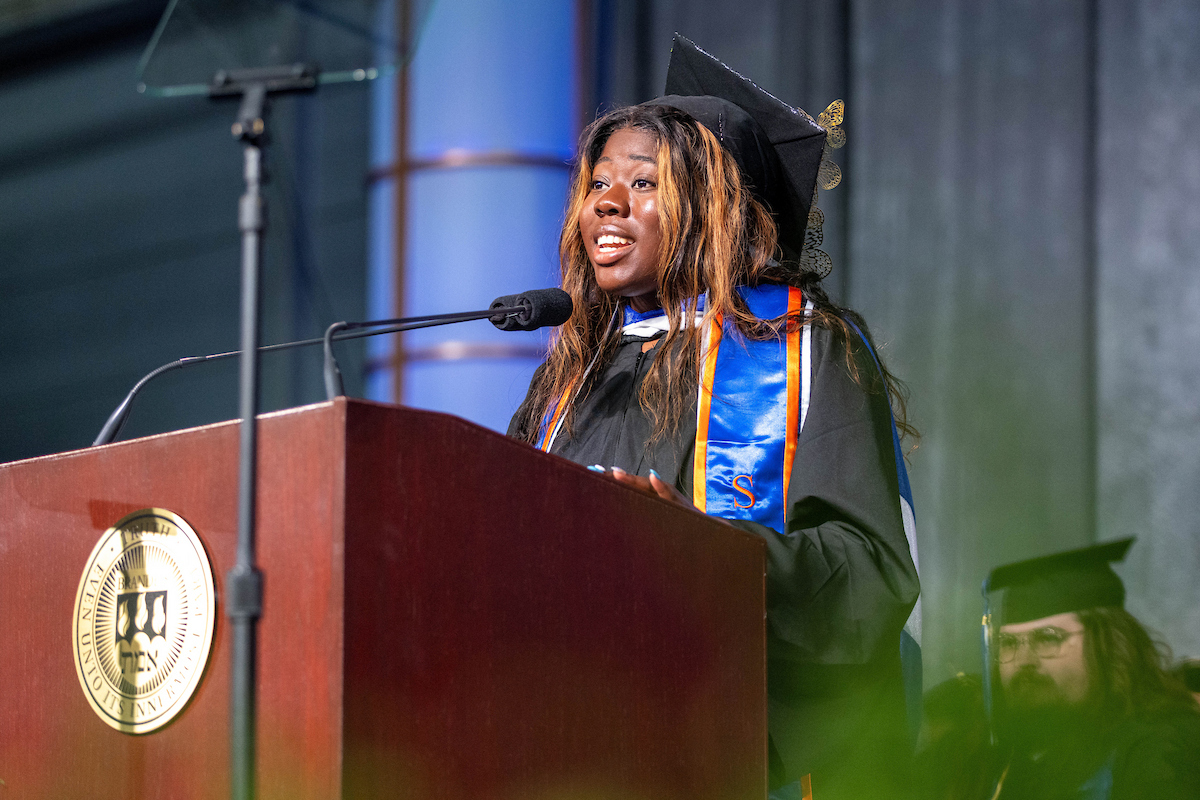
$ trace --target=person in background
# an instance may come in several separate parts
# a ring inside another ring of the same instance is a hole
[[[894,381],[877,359],[861,317],[832,303],[819,283],[830,266],[820,244],[820,211],[813,206],[819,174],[830,189],[837,169],[823,159],[825,148],[842,142],[840,105],[834,104],[817,120],[779,101],[681,37],[675,39],[664,98],[605,114],[584,132],[560,245],[563,287],[574,299],[574,314],[560,329],[508,434],[593,469],[637,491],[725,519],[767,542],[766,578],[770,787],[779,797],[860,800],[901,797],[908,791],[911,744],[905,718],[905,626],[918,596],[910,493],[896,428],[908,431]]]
[[[990,649],[1002,689],[995,703],[995,726],[1000,765],[992,800],[1078,799],[1101,800],[1200,798],[1200,711],[1184,686],[1167,671],[1168,653],[1124,607],[1125,589],[1109,562],[1122,559],[1132,539],[1013,564],[995,570],[989,579],[989,590],[1005,589],[999,630],[993,635]]]

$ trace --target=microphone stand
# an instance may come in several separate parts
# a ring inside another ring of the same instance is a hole
[[[310,91],[316,88],[318,71],[314,65],[296,64],[288,66],[218,72],[209,90],[210,98],[241,97],[241,104],[231,132],[244,146],[244,177],[247,191],[240,197],[238,219],[241,236],[241,356],[239,384],[240,417],[238,534],[236,562],[225,579],[225,607],[232,626],[231,727],[231,796],[236,800],[251,800],[255,797],[256,713],[256,623],[262,612],[263,576],[255,564],[255,531],[257,447],[256,428],[259,394],[260,272],[262,240],[266,225],[266,205],[260,189],[266,178],[263,168],[263,149],[268,141],[266,125],[269,93]]]

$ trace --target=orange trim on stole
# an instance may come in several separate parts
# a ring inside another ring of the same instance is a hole
[[[567,386],[567,389],[559,400],[553,417],[541,441],[538,446],[540,450],[548,452],[551,439],[561,417],[568,405],[569,399],[573,391],[573,384]]]
[[[788,492],[799,431],[800,400],[803,333],[803,324],[792,325],[793,315],[802,315],[805,301],[801,290],[792,286],[789,290],[788,305],[788,321],[786,330],[787,390],[787,412],[784,454],[782,495],[784,499],[785,516]]]
[[[722,333],[722,316],[718,313],[712,321],[706,355],[701,374],[697,413],[697,425],[693,461],[693,503],[698,510],[706,513],[706,475],[708,432],[717,355]]]
[[[813,799],[811,784],[811,774],[806,774],[801,779],[801,792],[802,800],[811,800]]]

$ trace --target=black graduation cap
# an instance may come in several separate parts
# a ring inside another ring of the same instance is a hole
[[[1055,554],[1002,566],[992,571],[985,585],[987,591],[1006,589],[1001,610],[1002,624],[1024,622],[1063,613],[1104,606],[1123,607],[1125,596],[1124,585],[1111,567],[1111,563],[1123,560],[1134,539],[1130,538],[1104,544]]]
[[[734,156],[756,195],[775,215],[785,260],[799,262],[804,249],[805,235],[826,139],[826,130],[804,112],[787,105],[701,49],[685,37],[674,36],[664,95],[648,103],[673,106],[691,115],[708,128]]]

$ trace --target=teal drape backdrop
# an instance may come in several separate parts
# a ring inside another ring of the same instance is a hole
[[[237,104],[196,98],[152,99],[135,92],[135,67],[164,3],[134,2],[101,5],[93,14],[114,16],[111,29],[85,15],[85,26],[69,17],[41,28],[11,32],[0,40],[0,337],[0,461],[87,446],[135,380],[175,358],[237,349],[239,281],[238,197],[243,190],[241,146],[229,135]],[[332,320],[364,318],[368,94],[360,85],[330,87],[312,96],[284,98],[273,104],[263,285],[263,343],[318,336]],[[149,385],[132,409],[123,438],[236,417],[237,371],[233,360],[170,373]],[[320,353],[295,351],[263,358],[263,408],[270,410],[323,399]],[[339,350],[350,392],[361,393],[361,346]]]

